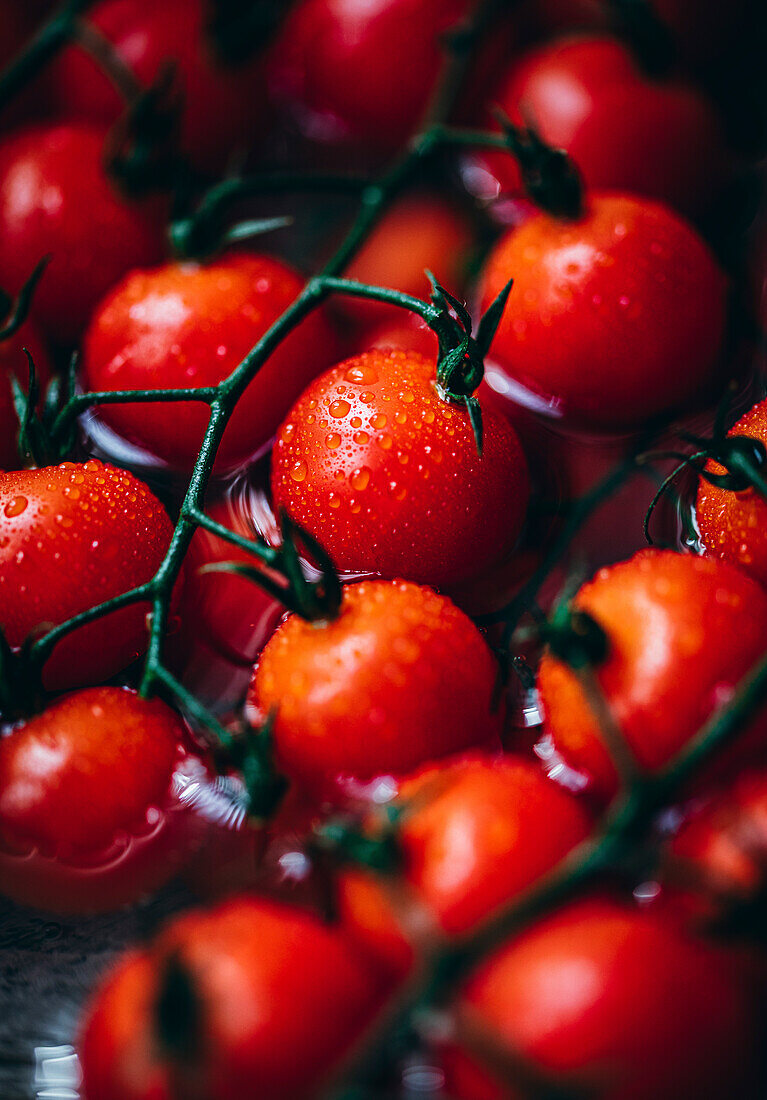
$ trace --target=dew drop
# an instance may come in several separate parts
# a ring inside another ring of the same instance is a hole
[[[349,367],[344,374],[344,379],[347,381],[357,385],[373,385],[378,381],[379,377],[377,371],[371,365],[362,363]]]
[[[4,512],[5,516],[11,518],[21,515],[26,509],[28,505],[28,499],[22,495],[15,497],[5,505]]]
[[[342,439],[340,434],[336,433],[331,433],[326,436],[325,441],[326,447],[331,450],[335,450],[341,445]]]
[[[388,421],[386,415],[382,413],[378,413],[373,416],[370,421],[371,427],[377,430],[380,430],[386,427]]]
[[[307,466],[306,462],[302,460],[297,460],[290,469],[290,476],[294,481],[299,483],[304,481],[307,475]]]
[[[369,436],[367,432],[363,431],[356,431],[353,436],[353,440],[356,444],[361,445],[366,445],[369,441]]]
[[[371,473],[369,468],[364,466],[353,472],[350,478],[350,482],[353,488],[358,491],[362,491],[366,489],[370,481]]]
[[[343,398],[339,398],[331,403],[328,410],[329,414],[334,418],[339,419],[345,417],[349,412],[351,408],[349,401]]]

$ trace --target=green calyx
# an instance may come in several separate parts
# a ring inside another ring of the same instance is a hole
[[[545,143],[532,125],[521,127],[514,125],[503,111],[496,109],[494,113],[502,129],[507,148],[517,161],[526,193],[537,206],[554,217],[575,221],[582,216],[584,207],[584,188],[580,174],[574,162],[563,149],[555,148]]]
[[[361,867],[382,874],[393,874],[401,867],[402,858],[396,828],[388,824],[373,833],[361,828],[358,822],[352,819],[336,818],[325,822],[316,828],[309,846],[318,848],[323,854],[331,853],[335,863]]]
[[[549,620],[539,626],[539,635],[554,656],[575,670],[597,666],[604,662],[609,652],[609,641],[604,631],[594,618],[584,611],[574,607],[568,602],[564,601],[558,604]]]
[[[272,711],[259,728],[244,724],[227,742],[219,753],[226,766],[234,767],[242,777],[247,798],[246,813],[251,820],[262,823],[272,818],[279,808],[289,786],[287,779],[276,770],[273,757],[273,732],[276,719],[276,711]]]

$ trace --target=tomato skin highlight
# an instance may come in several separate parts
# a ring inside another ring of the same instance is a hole
[[[213,386],[224,380],[297,296],[304,285],[299,275],[280,261],[269,257],[236,253],[205,265],[194,263],[170,263],[154,269],[132,272],[99,304],[84,339],[83,371],[88,386],[98,390],[171,388]],[[334,334],[321,311],[315,311],[298,326],[269,358],[243,395],[224,435],[217,459],[217,470],[236,466],[264,447],[301,389],[333,360],[336,349]],[[168,428],[167,404],[113,405],[101,409],[102,418],[117,432],[176,468],[192,469],[210,414],[203,403],[173,402],[171,432]]]
[[[505,557],[514,547],[523,524],[529,493],[527,466],[514,430],[493,410],[484,410],[484,447],[480,459],[466,409],[444,402],[437,394],[434,363],[410,351],[372,349],[333,368],[314,382],[294,405],[279,432],[273,452],[272,493],[274,502],[321,541],[339,569],[352,573],[374,572],[442,587],[467,579]]]
[[[64,463],[57,467],[0,473],[0,589],[4,592],[0,618],[8,643],[14,647],[81,612],[150,580],[163,560],[174,528],[162,505],[143,483],[128,473],[92,459],[83,464]],[[42,672],[47,690],[61,690],[107,679],[130,663],[146,649],[148,602],[133,604],[76,629],[57,643]]]
[[[148,951],[125,955],[97,992],[84,1025],[80,1046],[86,1100],[171,1100],[184,1080],[183,1068],[162,1053],[154,1022],[163,969],[172,960],[183,967],[199,1000],[200,1040],[187,1064],[187,1095],[191,1078],[207,1100],[237,1100],[250,1095],[257,1081],[259,1100],[293,1100],[314,1094],[383,1005],[387,990],[338,930],[301,911],[243,895],[209,910],[191,911],[166,925]]]
[[[312,624],[292,615],[279,627],[261,654],[250,685],[248,704],[263,713],[278,707],[273,736],[279,768],[306,788],[331,793],[338,776],[363,780],[407,771],[426,761],[476,745],[497,745],[503,716],[491,708],[497,668],[489,650],[473,623],[445,597],[409,582],[365,581],[344,587],[342,607],[336,620]]]
[[[609,648],[606,660],[595,668],[596,675],[621,731],[641,766],[653,770],[667,764],[690,740],[767,648],[767,595],[759,585],[733,566],[705,557],[648,549],[621,563],[604,568],[577,593],[572,605],[592,616],[607,634]],[[596,721],[572,671],[549,654],[544,655],[537,680],[544,708],[546,726],[565,762],[588,777],[591,791],[601,800],[614,796],[619,784]],[[765,744],[765,717],[761,711],[748,725],[731,751],[742,755]]]
[[[179,865],[195,831],[176,794],[174,773],[190,768],[184,747],[188,734],[178,716],[161,701],[143,699],[127,688],[99,687],[76,692],[52,702],[45,711],[8,731],[0,739],[0,880],[2,893],[24,904],[70,913],[101,911],[136,901],[145,893],[158,888]]]
[[[459,1003],[478,1024],[528,1062],[561,1083],[591,1089],[600,1100],[674,1100],[685,1095],[708,1100],[734,1095],[754,1100],[761,1094],[757,1036],[752,1006],[736,978],[734,965],[725,954],[683,937],[675,927],[607,901],[589,900],[575,903],[547,917],[496,952],[471,976]],[[445,1053],[449,1093],[459,1100],[521,1100],[526,1092],[503,1086],[468,1053],[455,1047]]]
[[[0,148],[0,283],[7,292],[17,293],[41,258],[49,253],[52,259],[35,293],[35,315],[54,342],[69,346],[77,341],[99,299],[132,267],[160,262],[164,246],[161,220],[149,206],[123,200],[109,182],[102,164],[105,130],[87,123],[30,126],[7,137]]]
[[[583,217],[573,221],[560,221],[542,213],[503,237],[490,257],[484,276],[481,308],[486,309],[513,274],[514,284],[491,354],[512,377],[533,392],[550,399],[564,419],[593,428],[623,430],[638,427],[655,416],[702,403],[711,392],[719,374],[718,355],[724,334],[726,281],[707,245],[688,224],[659,203],[624,195],[592,193]]]

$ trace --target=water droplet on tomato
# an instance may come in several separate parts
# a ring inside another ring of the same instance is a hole
[[[353,472],[350,478],[350,483],[355,490],[362,491],[367,488],[370,481],[371,473],[369,468],[364,466]]]
[[[378,381],[379,377],[375,368],[368,364],[360,363],[348,368],[343,376],[345,380],[354,384],[361,385],[373,385]]]
[[[336,433],[326,435],[325,442],[327,448],[333,450],[338,448],[342,441],[340,434]]]
[[[26,509],[28,505],[28,501],[25,496],[21,495],[15,497],[5,505],[4,513],[7,517],[12,518],[21,515]]]
[[[386,415],[382,413],[378,413],[373,416],[370,421],[371,427],[377,430],[380,430],[386,427],[388,420]]]
[[[308,471],[306,462],[302,460],[297,460],[290,469],[290,476],[294,481],[299,483],[305,480]]]
[[[369,441],[369,436],[367,432],[363,431],[356,431],[353,436],[353,440],[356,444],[361,445],[366,445]]]
[[[350,412],[351,408],[349,401],[343,398],[341,398],[332,402],[329,407],[328,411],[331,416],[337,419],[343,418]]]

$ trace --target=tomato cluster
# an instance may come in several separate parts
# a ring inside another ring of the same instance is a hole
[[[311,1100],[322,1096],[405,1097],[424,1090],[455,1100],[587,1096],[599,1100],[759,1100],[767,1087],[761,1019],[767,988],[764,900],[767,895],[767,401],[762,369],[767,202],[757,110],[744,128],[737,100],[764,95],[758,0],[720,6],[675,0],[532,0],[512,5],[461,0],[175,0],[13,5],[0,3],[0,290],[0,901],[26,921],[35,909],[102,930],[116,911],[171,896],[180,907],[87,985],[74,1042],[86,1100]],[[743,50],[739,63],[716,58],[715,41]]]

